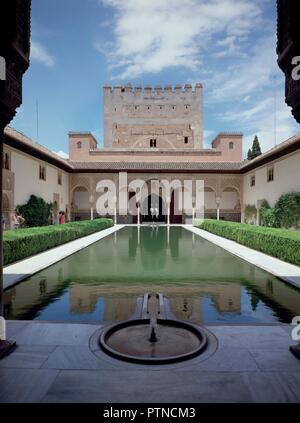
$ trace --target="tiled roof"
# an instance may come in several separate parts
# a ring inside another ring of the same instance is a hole
[[[245,161],[240,170],[244,173],[248,171],[258,167],[272,160],[285,154],[289,154],[289,152],[295,151],[300,148],[300,134],[298,134],[281,143],[259,156],[254,159],[249,161]]]
[[[22,133],[11,127],[7,126],[4,130],[4,135],[16,142],[12,145],[17,148],[23,151],[38,157],[55,165],[59,167],[63,167],[66,170],[71,170],[72,168],[69,162],[56,154],[42,145],[32,140],[26,136]]]

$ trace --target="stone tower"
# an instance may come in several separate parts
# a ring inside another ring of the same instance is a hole
[[[202,84],[196,83],[194,91],[190,83],[184,86],[176,85],[173,90],[169,84],[163,89],[158,85],[153,89],[149,86],[137,86],[133,89],[130,84],[123,86],[104,86],[104,148],[138,148],[147,149],[151,148],[172,149],[192,148],[199,149],[203,147],[203,119],[202,96]]]

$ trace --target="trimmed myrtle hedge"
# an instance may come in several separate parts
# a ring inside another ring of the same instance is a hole
[[[55,225],[43,227],[30,228],[20,229],[12,231],[8,231],[4,232],[3,248],[4,264],[6,265],[31,256],[76,239],[102,230],[113,226],[113,220],[106,218],[102,218],[91,221],[86,221],[72,222],[61,225]]]
[[[212,233],[237,242],[248,247],[259,251],[278,258],[284,261],[300,266],[300,231],[269,228],[224,221],[209,220],[205,220],[197,227]]]

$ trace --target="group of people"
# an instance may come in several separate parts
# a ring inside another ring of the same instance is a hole
[[[59,224],[65,224],[65,212],[61,211],[60,213],[59,211],[59,220],[58,218]]]
[[[10,214],[7,220],[3,214],[2,216],[2,222],[3,230],[16,229],[18,229],[26,226],[26,221],[24,217],[16,210],[16,211]],[[58,222],[60,224],[65,224],[66,221],[65,212],[61,211],[60,213],[59,211]]]
[[[10,215],[9,218],[9,222],[7,222],[6,221],[4,216],[2,216],[2,220],[3,230],[9,229],[11,228],[16,229],[24,226],[25,222],[25,220],[23,216],[17,211],[16,211]],[[8,228],[6,227],[7,223],[8,223]]]
[[[150,213],[153,220],[154,217],[158,218],[159,216],[159,210],[160,209],[151,207],[150,209]]]

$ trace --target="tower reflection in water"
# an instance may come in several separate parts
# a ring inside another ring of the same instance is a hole
[[[139,228],[127,227],[95,244],[33,276],[17,286],[5,291],[5,314],[7,319],[34,319],[56,321],[107,321],[118,321],[130,318],[136,309],[137,299],[147,292],[161,292],[169,299],[172,310],[177,318],[194,322],[211,323],[221,321],[250,323],[255,322],[283,322],[290,323],[292,316],[300,314],[300,296],[299,292],[263,271],[232,255],[199,237],[192,237],[191,233],[181,227],[150,227]]]

